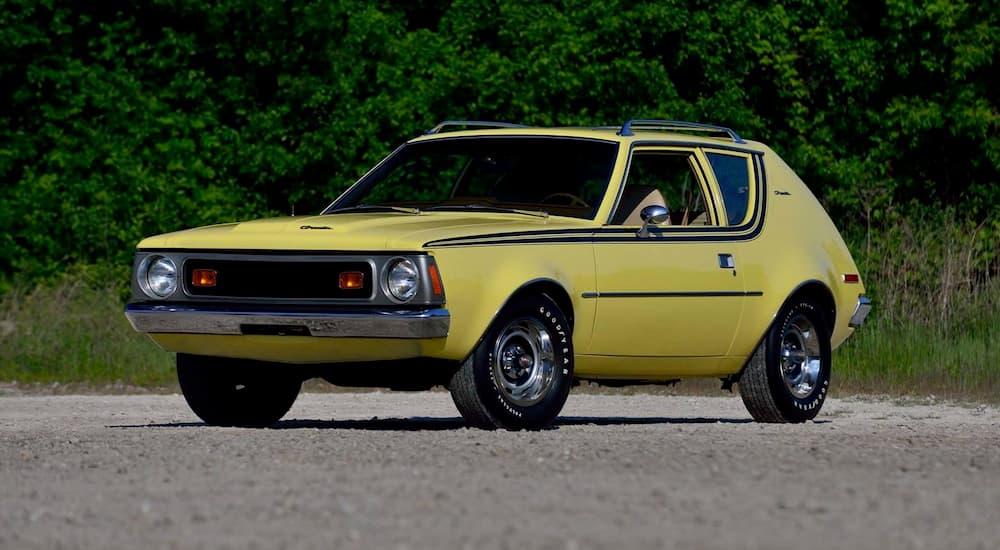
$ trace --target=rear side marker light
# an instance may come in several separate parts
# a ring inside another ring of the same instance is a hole
[[[215,287],[217,284],[218,274],[216,270],[210,269],[194,269],[192,272],[192,278],[191,282],[194,287]]]
[[[433,295],[439,296],[443,294],[443,287],[440,278],[439,273],[435,265],[428,265],[428,272],[432,287]]]
[[[351,271],[349,272],[343,272],[339,274],[339,289],[361,289],[364,285],[364,276],[363,272]]]
[[[860,278],[858,274],[843,274],[843,280],[845,283],[856,284],[860,283]]]

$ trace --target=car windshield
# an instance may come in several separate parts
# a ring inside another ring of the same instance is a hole
[[[607,187],[617,151],[617,144],[601,141],[565,138],[509,138],[478,137],[443,139],[408,144],[400,149],[331,206],[323,212],[364,211],[412,212],[446,210],[495,211],[537,215],[541,213],[582,218],[593,218]]]

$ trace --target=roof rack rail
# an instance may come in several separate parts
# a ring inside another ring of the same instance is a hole
[[[633,119],[625,122],[617,134],[621,136],[633,136],[633,127],[640,127],[644,129],[661,130],[680,130],[721,133],[727,135],[732,139],[734,143],[746,143],[735,131],[730,128],[716,125],[670,120],[640,119]]]
[[[528,127],[527,125],[503,122],[468,120],[445,120],[424,133],[424,135],[436,134],[441,132],[446,128],[456,126],[472,127],[491,128],[524,128]]]

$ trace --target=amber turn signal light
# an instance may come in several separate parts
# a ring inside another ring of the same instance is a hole
[[[428,271],[430,278],[432,286],[432,290],[434,295],[439,296],[443,294],[443,289],[439,273],[436,266],[432,264],[428,266]]]
[[[196,287],[215,287],[217,283],[218,274],[216,270],[210,269],[194,269],[192,272],[192,285]]]
[[[339,275],[339,289],[358,289],[363,288],[364,282],[364,274],[361,272],[352,271],[348,272],[341,272]]]

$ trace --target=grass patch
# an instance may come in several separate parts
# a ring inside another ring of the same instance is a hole
[[[953,212],[947,210],[936,214],[894,218],[893,223],[855,240],[851,247],[875,304],[870,321],[834,353],[834,389],[842,394],[858,393],[984,401],[1000,402],[1000,294],[1000,249],[983,224],[955,221]]]
[[[96,288],[84,282],[67,279],[35,287],[27,291],[15,289],[0,298],[0,382],[46,386],[59,385],[119,388],[137,387],[154,388],[176,385],[173,355],[163,351],[145,336],[134,332],[123,315],[123,289],[116,287]]]
[[[992,325],[973,330],[948,333],[916,323],[897,324],[877,322],[865,327],[834,353],[833,389],[835,395],[848,395],[857,393],[920,397],[933,395],[937,398],[994,402],[1000,401],[1000,344],[1000,318],[994,314],[991,319]]]

